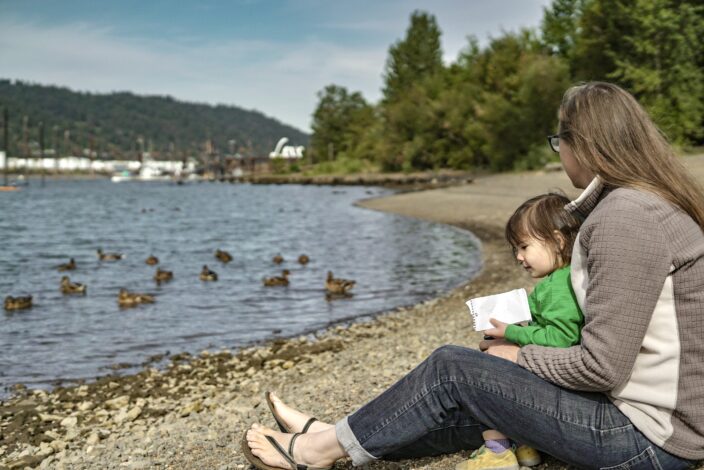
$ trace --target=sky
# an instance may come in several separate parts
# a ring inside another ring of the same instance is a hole
[[[403,38],[413,10],[421,10],[435,15],[442,34],[443,56],[446,63],[454,62],[471,34],[483,45],[504,31],[515,31],[523,27],[538,27],[548,0],[327,0],[0,0],[0,77],[68,87],[73,90],[106,93],[125,90],[142,95],[169,95],[183,101],[232,105],[256,110],[309,133],[318,91],[333,83],[361,93],[371,103],[381,98],[382,77],[389,47]]]

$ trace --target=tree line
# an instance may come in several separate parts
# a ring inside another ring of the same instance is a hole
[[[311,149],[313,161],[346,160],[375,162],[388,171],[441,168],[505,170],[535,168],[543,165],[552,157],[545,143],[545,136],[554,132],[557,124],[557,111],[563,92],[572,84],[584,81],[599,80],[614,82],[633,93],[648,110],[664,133],[677,145],[701,145],[704,141],[704,51],[699,40],[704,36],[704,7],[699,0],[554,0],[544,11],[541,27],[501,34],[482,48],[473,36],[455,62],[447,65],[442,62],[441,32],[434,15],[420,11],[413,12],[404,38],[390,47],[383,77],[384,86],[381,100],[375,104],[367,102],[361,94],[332,83],[318,93],[318,103],[313,115]]]
[[[245,110],[234,106],[197,104],[181,102],[167,96],[140,96],[125,92],[106,94],[75,92],[65,88],[41,85],[0,79],[0,108],[8,109],[9,135],[8,149],[11,156],[38,156],[41,126],[43,130],[44,147],[59,155],[87,155],[108,158],[121,158],[134,159],[146,152],[155,158],[180,160],[186,157],[240,154],[246,157],[268,156],[281,137],[287,137],[298,145],[307,145],[309,136],[301,131],[255,111]]]

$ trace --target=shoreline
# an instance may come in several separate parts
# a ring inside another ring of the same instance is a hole
[[[240,450],[241,435],[253,421],[275,426],[263,399],[264,390],[275,390],[285,401],[325,421],[335,422],[387,388],[443,343],[476,347],[482,335],[473,331],[470,317],[463,303],[467,298],[534,284],[527,275],[517,269],[503,237],[503,225],[514,208],[528,197],[560,186],[570,197],[576,194],[563,172],[531,172],[487,176],[461,186],[399,194],[356,202],[358,206],[452,225],[472,231],[481,241],[483,269],[472,279],[439,298],[381,314],[368,321],[332,327],[315,335],[315,342],[303,337],[272,341],[261,346],[244,349],[237,354],[218,352],[170,356],[171,364],[162,371],[151,368],[131,376],[105,377],[94,383],[19,396],[0,404],[0,470],[30,467],[67,469],[112,468],[182,468],[249,469]],[[370,469],[448,469],[467,456],[469,451],[446,456],[398,462],[374,462]],[[689,158],[699,181],[704,181],[704,156]],[[539,468],[565,468],[560,462],[550,458]],[[352,468],[350,461],[339,461],[335,469]]]

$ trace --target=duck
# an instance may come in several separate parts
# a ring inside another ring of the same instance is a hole
[[[279,254],[278,254],[272,258],[273,263],[277,264],[281,264],[284,260],[284,258]]]
[[[173,275],[172,271],[168,271],[157,268],[157,269],[154,276],[154,280],[158,283],[169,281],[173,280]]]
[[[71,283],[69,276],[63,276],[61,279],[60,289],[63,294],[85,294],[87,291],[87,287],[85,284],[77,283]]]
[[[126,289],[123,288],[119,290],[118,301],[119,306],[124,307],[133,307],[143,303],[154,303],[155,299],[153,295],[128,292]]]
[[[304,254],[302,254],[298,257],[298,261],[301,265],[305,265],[308,264],[310,260],[308,256]]]
[[[20,297],[7,296],[4,300],[4,309],[8,311],[27,309],[32,307],[32,295],[28,296]]]
[[[105,253],[101,250],[103,249],[97,249],[96,253],[100,261],[114,261],[122,259],[124,256],[123,254],[115,252],[109,253]]]
[[[334,278],[332,272],[328,270],[327,278],[325,283],[325,287],[326,291],[330,294],[339,294],[344,295],[348,294],[348,291],[352,289],[357,282],[353,280],[349,280],[338,278]]]
[[[281,276],[276,276],[262,279],[264,286],[272,287],[275,286],[288,286],[289,284],[288,276],[291,271],[284,269]]]
[[[200,280],[205,281],[216,281],[218,280],[218,276],[215,272],[210,270],[207,265],[204,265],[200,274]]]
[[[229,252],[223,250],[217,249],[215,253],[215,257],[220,261],[224,263],[228,263],[228,262],[232,261],[233,257],[232,256]]]
[[[64,263],[57,266],[56,269],[61,272],[65,271],[74,270],[76,269],[76,264],[74,258],[70,258],[69,262],[68,263]]]
[[[158,264],[159,264],[159,260],[156,256],[152,255],[150,255],[145,261],[146,264],[152,266]]]

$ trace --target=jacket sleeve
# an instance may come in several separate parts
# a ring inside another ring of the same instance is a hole
[[[565,281],[565,285],[549,286],[544,286],[538,310],[533,311],[534,321],[527,326],[509,325],[506,330],[505,335],[506,339],[521,346],[532,344],[543,346],[559,347],[563,348],[578,344],[583,317],[580,309],[569,286],[569,276],[555,281],[560,283]],[[535,293],[543,286],[536,286]]]
[[[617,200],[602,211],[581,231],[578,240],[586,250],[586,267],[588,279],[581,344],[563,349],[529,345],[522,348],[518,355],[518,364],[548,381],[570,389],[590,391],[609,391],[628,380],[671,265],[671,256],[661,228],[643,205],[631,200]]]

